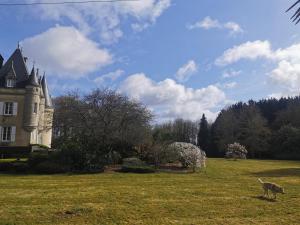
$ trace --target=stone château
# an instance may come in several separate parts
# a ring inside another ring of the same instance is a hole
[[[52,131],[53,107],[46,80],[45,75],[42,78],[39,74],[39,70],[33,67],[30,74],[26,64],[27,58],[23,56],[22,51],[19,46],[4,64],[4,58],[0,55],[0,148],[21,147],[27,148],[33,145],[43,145],[51,148]]]

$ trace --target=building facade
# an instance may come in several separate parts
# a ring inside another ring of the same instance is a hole
[[[29,73],[26,64],[27,59],[23,55],[21,49],[17,48],[8,60],[4,63],[4,58],[0,55],[0,148],[17,147],[28,147],[34,145],[43,145],[51,148],[52,133],[53,107],[45,76],[41,77],[40,78],[38,68],[37,70],[33,67],[30,74]]]

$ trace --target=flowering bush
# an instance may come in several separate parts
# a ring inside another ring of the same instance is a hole
[[[246,147],[240,144],[235,142],[234,144],[229,144],[227,148],[227,150],[225,156],[226,158],[241,159],[246,159],[246,158],[248,151],[247,152]]]
[[[178,156],[178,159],[181,163],[183,167],[192,168],[193,172],[195,172],[197,168],[205,167],[206,165],[206,153],[196,146],[192,144],[180,142],[176,142],[172,144],[171,143],[170,148],[174,150],[173,151],[177,152]]]

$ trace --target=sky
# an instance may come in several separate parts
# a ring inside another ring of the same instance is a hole
[[[266,98],[298,95],[300,91],[300,25],[296,26],[289,20],[292,13],[284,13],[295,0],[146,0],[116,2],[112,3],[99,3],[59,5],[13,6],[0,6],[0,54],[6,59],[10,56],[20,42],[24,55],[28,57],[28,69],[34,64],[45,72],[53,98],[77,89],[83,93],[87,93],[97,88],[110,88],[144,104],[155,114],[158,122],[180,118],[198,120],[204,112],[209,120],[213,121],[221,109],[235,102]],[[0,3],[25,2],[43,2],[47,0],[0,0]]]

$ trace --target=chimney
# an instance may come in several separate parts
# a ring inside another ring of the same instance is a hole
[[[4,59],[0,53],[0,69],[1,69],[3,65]]]

